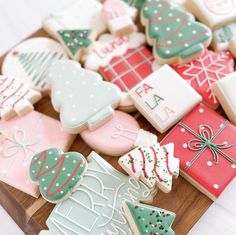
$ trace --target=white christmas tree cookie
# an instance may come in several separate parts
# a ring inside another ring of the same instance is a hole
[[[174,145],[175,144],[171,143],[164,146],[160,146],[159,144],[147,147],[140,147],[133,150],[119,159],[119,163],[124,170],[131,176],[137,179],[139,179],[151,188],[156,186],[165,192],[169,192],[172,187],[172,178],[178,176],[179,172],[179,159],[174,157]]]
[[[52,91],[51,97],[53,106],[56,111],[60,112],[60,118],[63,126],[69,133],[78,133],[87,128],[87,127],[92,130],[99,126],[112,116],[115,108],[119,105],[120,99],[120,90],[114,85],[103,81],[101,76],[97,73],[81,68],[79,63],[72,61],[57,61],[52,66],[48,78],[48,82],[50,83]]]
[[[33,110],[33,104],[40,100],[42,95],[38,92],[30,89],[28,85],[22,83],[15,79],[8,77],[4,76],[0,76],[0,118],[4,120],[5,120],[9,119],[13,117],[17,114],[17,115],[21,116]]]

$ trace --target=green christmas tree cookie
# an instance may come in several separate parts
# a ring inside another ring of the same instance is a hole
[[[39,185],[40,192],[43,197],[48,201],[52,203],[57,203],[62,201],[66,199],[79,185],[82,180],[82,177],[86,171],[87,163],[84,157],[79,153],[75,152],[71,152],[65,153],[61,150],[56,148],[52,148],[41,152],[35,155],[32,159],[30,167],[30,175],[31,179]]]
[[[174,220],[176,215],[172,212],[151,206],[146,205],[133,202],[125,201],[121,206],[129,223],[134,235],[174,235],[175,233],[171,228],[171,226]]]
[[[92,30],[84,29],[82,30],[60,30],[58,31],[59,39],[62,44],[68,53],[71,58],[78,61],[79,60],[80,60],[84,53],[85,53],[91,48],[93,40],[95,37],[95,35]]]
[[[198,57],[211,42],[212,36],[210,29],[204,25],[195,21],[194,17],[190,14],[180,10],[172,5],[166,1],[162,0],[147,0],[143,6],[141,13],[141,19],[142,23],[146,28],[147,39],[148,43],[154,47],[153,49],[154,55],[158,63],[163,64],[181,64],[189,62]]]

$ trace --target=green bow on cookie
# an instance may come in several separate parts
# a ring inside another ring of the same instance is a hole
[[[31,179],[39,185],[41,195],[48,201],[52,203],[57,203],[62,201],[66,199],[79,185],[85,172],[87,167],[87,163],[85,159],[82,154],[75,152],[71,152],[65,153],[61,150],[56,148],[52,148],[41,152],[35,155],[32,159],[30,167],[30,175]]]

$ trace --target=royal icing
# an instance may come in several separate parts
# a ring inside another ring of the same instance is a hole
[[[113,58],[107,66],[101,67],[99,68],[99,72],[102,74],[104,79],[114,84],[120,88],[122,92],[122,98],[119,107],[119,109],[126,111],[131,111],[135,110],[134,105],[127,93],[128,91],[136,85],[153,72],[153,63],[154,59],[150,50],[146,46],[142,46],[135,49],[130,49],[123,55],[118,56]]]
[[[135,147],[140,146],[145,146],[152,145],[157,143],[157,137],[153,134],[149,132],[142,130],[139,125],[137,121],[130,115],[120,111],[115,111],[115,112],[112,118],[100,127],[93,131],[86,130],[81,133],[81,136],[88,145],[92,148],[101,153],[111,156],[120,156],[126,153]]]
[[[32,38],[23,42],[10,51],[3,61],[2,68],[2,74],[11,77],[19,79],[22,83],[29,84],[32,89],[42,92],[48,92],[48,83],[46,82],[46,78],[49,69],[52,63],[57,60],[64,59],[68,58],[64,50],[60,44],[53,40],[48,38]]]
[[[231,121],[235,124],[236,124],[236,94],[235,90],[236,86],[236,72],[233,73],[228,75],[224,78],[214,83],[212,87],[215,94],[218,98],[227,115]]]
[[[156,191],[147,188],[143,183],[126,176],[115,169],[98,155],[93,151],[88,157],[88,166],[87,171],[79,188],[65,201],[57,205],[52,212],[47,221],[49,231],[42,231],[39,235],[46,234],[65,234],[70,235],[79,234],[83,235],[92,234],[116,234],[131,235],[132,233],[127,221],[120,207],[122,202],[129,200],[132,201],[138,201],[151,202]]]
[[[7,120],[11,118],[16,115],[21,116],[33,110],[34,109],[33,105],[41,99],[41,94],[38,92],[30,89],[28,85],[22,83],[18,80],[10,77],[0,75],[0,118],[4,120]]]
[[[191,0],[187,1],[187,7],[195,14],[197,18],[205,24],[214,29],[220,26],[224,26],[226,24],[235,20],[236,18],[236,1],[234,0]]]
[[[93,40],[95,37],[95,35],[92,30],[85,29],[77,30],[70,30],[66,29],[68,30],[59,30],[58,32],[59,36],[58,36],[60,41],[67,51],[70,57],[75,60],[80,60],[84,53],[88,52],[89,48],[92,46]]]
[[[159,132],[163,133],[169,129],[190,111],[196,105],[201,102],[201,96],[190,86],[172,69],[167,65],[166,65],[161,68],[155,72],[150,75],[140,83],[129,91],[129,94],[133,101],[136,107],[143,115]],[[178,92],[176,95],[176,90]]]
[[[108,27],[110,31],[113,35],[121,35],[133,32],[136,28],[134,23],[129,13],[129,7],[126,3],[121,0],[107,0],[104,2],[103,9],[103,16],[108,25]]]
[[[160,142],[164,145],[172,141],[175,145],[175,154],[180,160],[180,167],[182,171],[182,175],[200,190],[214,201],[222,192],[225,188],[236,176],[236,159],[235,155],[236,143],[235,137],[236,133],[236,127],[229,123],[230,122],[220,115],[203,105],[198,105]]]
[[[154,55],[158,63],[166,64],[164,63],[173,64],[178,64],[190,61],[195,58],[210,44],[211,40],[211,31],[207,27],[202,24],[195,21],[193,16],[187,13],[176,8],[171,4],[166,1],[162,0],[148,0],[144,5],[141,12],[142,16],[142,22],[146,29],[148,39],[148,43],[153,46]]]
[[[228,52],[217,52],[215,53],[209,50],[205,50],[204,54],[188,64],[176,66],[172,66],[173,69],[193,87],[203,98],[203,102],[215,109],[219,106],[219,103],[211,88],[211,84],[219,80],[224,77],[228,74],[234,72],[234,60],[232,54]]]
[[[139,147],[133,150],[125,155],[119,159],[119,163],[122,167],[130,176],[140,180],[150,187],[154,187],[156,186],[165,192],[169,192],[172,187],[172,178],[178,176],[179,172],[179,159],[174,158],[174,145],[171,143],[164,146],[160,146],[157,144],[152,146],[144,147]]]
[[[102,16],[102,12],[103,4],[96,0],[86,0],[86,5],[84,0],[76,0],[71,4],[59,11],[53,13],[48,16],[43,22],[43,26],[46,31],[52,36],[57,39],[58,37],[57,31],[59,30],[72,29],[76,30],[85,29],[89,29],[94,30],[98,34],[103,34],[106,30],[106,24]]]
[[[49,148],[53,146],[60,148],[67,151],[75,137],[64,132],[61,127],[60,122],[35,111],[33,111],[22,117],[17,117],[9,121],[0,121],[0,129],[1,133],[0,137],[0,180],[32,196],[37,197],[38,195],[38,186],[31,182],[29,174],[29,168],[32,157],[41,150]]]
[[[176,216],[173,212],[168,211],[158,208],[134,202],[127,201],[121,204],[124,211],[126,217],[129,222],[130,225],[134,235],[144,235],[146,234],[149,235],[157,235],[161,234],[170,235],[175,235],[175,233],[172,229],[171,226]]]
[[[102,81],[102,77],[97,73],[81,68],[80,64],[74,61],[58,61],[52,65],[48,78],[48,82],[50,83],[52,91],[51,97],[53,106],[56,111],[60,111],[60,117],[63,127],[68,131],[72,133],[79,133],[87,127],[90,129],[94,129],[105,122],[109,118],[113,115],[113,108],[115,108],[119,105],[120,99],[120,91],[115,85]]]
[[[107,66],[112,59],[116,56],[120,56],[126,53],[128,49],[137,48],[143,44],[145,43],[145,38],[144,34],[135,32],[135,33],[125,35],[117,37],[118,36],[114,36],[107,34],[102,35],[97,42],[95,42],[93,51],[87,56],[84,58],[85,62],[85,68],[93,70],[97,70],[100,68],[98,67],[103,67]]]
[[[75,152],[67,152],[65,154],[62,150],[55,148],[50,148],[52,149],[45,150],[35,155],[32,160],[29,168],[31,180],[40,185],[39,186],[40,192],[44,199],[50,202],[55,203],[61,202],[71,195],[73,191],[75,191],[83,179],[82,175],[83,176],[86,171],[87,163],[82,154]]]

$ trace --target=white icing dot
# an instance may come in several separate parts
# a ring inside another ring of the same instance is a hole
[[[53,160],[57,161],[59,159],[57,157]]]
[[[185,132],[185,129],[183,128],[181,128],[181,132]]]
[[[170,51],[168,50],[166,50],[166,54],[170,54]]]
[[[207,161],[207,166],[212,166],[214,164],[210,161]]]
[[[44,187],[44,190],[47,190],[47,187]]]
[[[167,44],[171,44],[172,42],[173,41],[169,40],[168,39]]]
[[[185,142],[183,145],[183,148],[187,148],[188,146]]]
[[[182,37],[183,35],[184,34],[180,33],[179,32],[178,37]]]
[[[59,183],[56,183],[57,188],[59,185]]]
[[[67,169],[64,167],[63,166],[62,171],[65,171]]]
[[[69,173],[67,174],[68,178],[71,174]]]
[[[162,17],[158,17],[158,20],[162,20]]]
[[[219,189],[219,185],[217,184],[215,184],[213,185],[214,189]]]
[[[223,142],[224,145],[228,145],[228,142],[226,141]]]
[[[41,161],[39,161],[38,164],[41,164]]]
[[[185,43],[184,46],[187,47],[190,45],[187,43]]]
[[[200,113],[203,113],[204,111],[203,107],[202,109],[201,107],[199,110]]]
[[[44,167],[46,168],[47,169],[48,169],[48,165]]]
[[[83,164],[81,164],[80,167],[83,167]]]
[[[148,11],[148,7],[145,7],[144,10],[147,11]]]
[[[66,155],[66,158],[69,158],[69,155]]]
[[[56,173],[55,172],[55,170],[52,170],[52,174]]]
[[[59,192],[62,194],[65,192],[61,191]]]
[[[162,7],[162,6],[161,2],[159,5],[158,3],[158,7]]]
[[[193,24],[190,22],[189,21],[187,25],[190,26]]]
[[[195,30],[193,30],[192,33],[195,34],[198,32]]]
[[[156,14],[159,12],[156,10],[153,12]]]
[[[72,181],[76,180],[74,179],[76,178],[72,178]]]
[[[73,160],[73,163],[76,163],[76,160]]]
[[[46,181],[44,180],[46,179],[42,178],[42,182]]]
[[[166,31],[170,31],[172,29],[170,27],[166,27]]]
[[[171,13],[168,14],[170,17],[174,15]]]
[[[182,20],[179,18],[177,18],[176,21],[179,22]]]
[[[233,164],[230,166],[234,169],[236,169],[236,165],[234,164]]]
[[[154,30],[158,31],[159,29],[160,28],[156,26],[154,29]]]
[[[35,173],[35,170],[32,170],[32,173]]]
[[[53,154],[51,153],[53,152],[49,151],[49,155]]]

